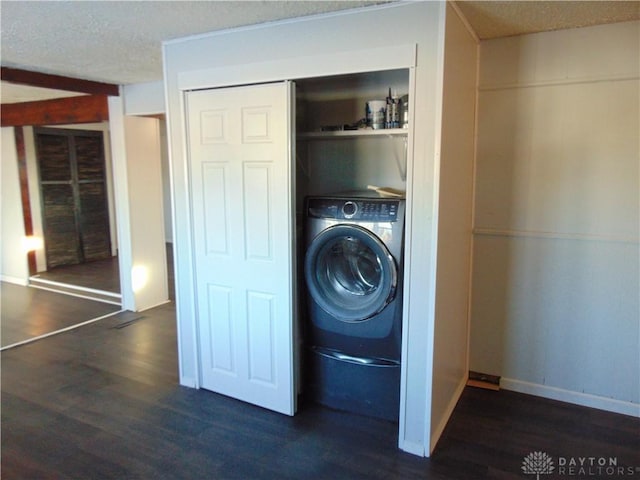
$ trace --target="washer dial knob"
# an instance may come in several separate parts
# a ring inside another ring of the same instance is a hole
[[[345,218],[352,218],[357,212],[358,208],[356,203],[352,201],[348,201],[344,203],[342,208],[342,212]]]

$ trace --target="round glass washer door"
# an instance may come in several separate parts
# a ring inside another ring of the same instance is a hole
[[[308,248],[305,260],[305,279],[311,296],[322,309],[340,321],[349,322],[365,321],[383,310],[387,304],[393,300],[397,284],[397,269],[394,259],[380,239],[371,232],[359,226],[339,224],[328,228],[317,235]]]

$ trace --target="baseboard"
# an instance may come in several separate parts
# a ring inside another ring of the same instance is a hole
[[[198,386],[195,380],[195,378],[191,377],[181,376],[179,380],[179,384],[182,386],[190,388],[198,388]]]
[[[31,338],[9,345],[0,348],[0,351],[3,351],[31,343],[56,335],[76,329],[105,319],[119,314],[123,312],[123,310],[119,310],[76,324],[51,332]]]
[[[5,275],[0,275],[0,281],[14,284],[23,286],[27,286],[28,284],[28,279],[24,279],[22,278]]]
[[[424,446],[420,443],[409,441],[403,440],[405,441],[399,441],[398,448],[403,451],[420,457],[425,457],[425,450]]]
[[[467,383],[467,377],[465,376],[460,381],[442,417],[435,430],[431,433],[430,444],[430,453],[432,453],[446,426],[460,398]]]
[[[36,275],[29,278],[29,287],[72,296],[101,302],[121,306],[122,302],[122,297],[120,293],[109,292],[81,286],[43,279]]]
[[[146,306],[143,308],[135,311],[139,312],[138,313],[146,311],[172,302],[171,301],[170,299],[165,299],[167,300],[160,301],[159,303],[153,304],[149,306]]]
[[[550,386],[531,383],[502,377],[500,384],[501,388],[508,390],[542,397],[565,402],[631,416],[640,418],[640,404],[632,403],[585,393],[572,391]]]

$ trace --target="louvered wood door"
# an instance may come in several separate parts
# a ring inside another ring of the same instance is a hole
[[[47,267],[76,264],[111,257],[111,249],[103,139],[101,132],[42,128],[35,131],[42,204],[42,213]]]

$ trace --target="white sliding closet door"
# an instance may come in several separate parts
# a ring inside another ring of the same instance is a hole
[[[194,253],[201,387],[289,415],[295,413],[294,357],[293,258],[294,234],[291,154],[292,138],[291,130],[293,83],[280,83],[189,92],[186,96],[189,159],[192,202]]]

